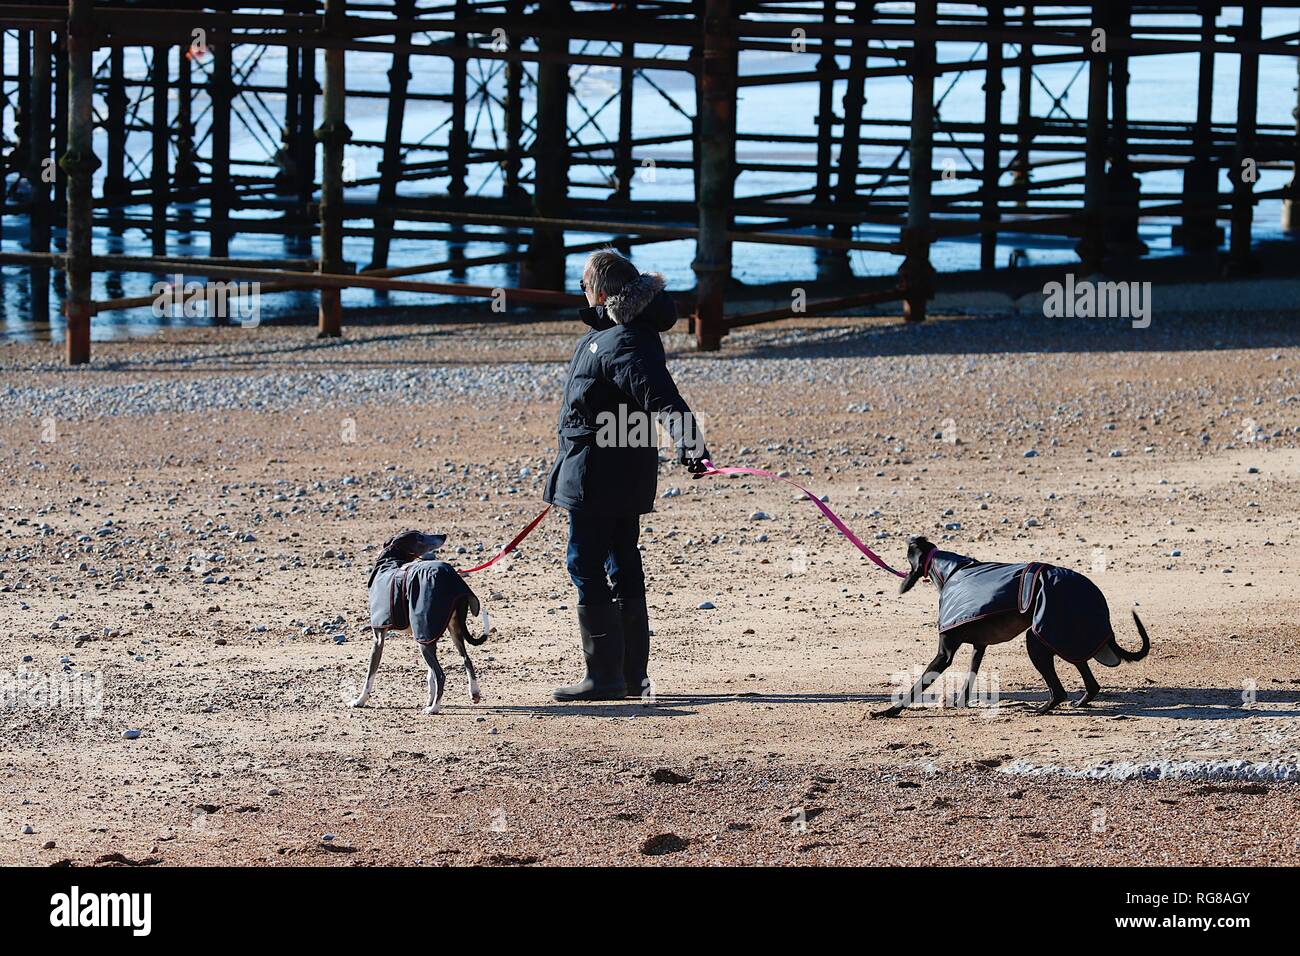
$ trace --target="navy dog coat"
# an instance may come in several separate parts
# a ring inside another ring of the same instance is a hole
[[[471,612],[477,616],[481,610],[479,600],[457,571],[447,563],[432,559],[432,555],[445,543],[445,535],[406,530],[388,540],[377,559],[368,583],[371,628],[401,630],[409,627],[418,643],[431,644],[442,636],[458,606],[467,601]]]
[[[1077,664],[1089,660],[1114,637],[1107,603],[1100,589],[1084,575],[1069,569],[1041,563],[1009,564],[982,562],[972,558],[936,549],[927,556],[928,574],[940,592],[939,625],[940,634],[981,618],[1009,612],[1032,613],[1030,632],[1066,661]]]

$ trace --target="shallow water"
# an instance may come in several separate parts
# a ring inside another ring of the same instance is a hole
[[[1130,63],[1131,120],[1194,120],[1196,57],[1190,55],[1133,58]],[[742,88],[737,123],[739,131],[813,134],[818,95],[816,83]],[[639,136],[688,135],[690,123],[678,110],[695,112],[693,81],[685,74],[659,70],[637,80],[635,126]],[[27,268],[0,268],[0,337],[46,339],[62,336],[62,277],[55,277],[49,315],[34,315]],[[745,283],[796,282],[807,287],[818,273],[815,250],[736,243],[734,276]],[[241,97],[232,132],[236,174],[266,174],[265,166],[238,165],[267,158],[269,140],[262,126],[274,129],[284,110],[284,96]],[[1259,123],[1291,124],[1296,97],[1296,60],[1265,56],[1261,61]],[[1085,111],[1087,76],[1074,63],[1040,66],[1033,107],[1036,117],[1052,113],[1052,97],[1069,87],[1060,107],[1077,118]],[[455,246],[445,240],[394,239],[388,264],[395,266],[499,253],[503,245],[479,240]],[[97,339],[146,334],[159,327],[209,324],[205,316],[156,316],[148,307],[96,316],[92,336]],[[664,272],[673,288],[692,286],[693,241],[677,239],[635,249],[637,263]],[[943,119],[980,121],[983,109],[983,73],[938,78]],[[997,262],[1006,263],[1013,250],[1023,250],[1030,264],[1076,261],[1071,239],[1000,235]],[[910,81],[903,76],[868,80],[866,117],[905,119],[910,111]],[[631,189],[634,200],[690,199],[693,190],[690,170],[655,168],[638,176]],[[230,256],[244,258],[301,258],[315,253],[302,242],[262,234],[240,234],[231,240]],[[346,289],[342,300],[347,311],[420,307],[457,301],[452,297]],[[450,112],[448,104],[412,102],[405,111],[404,142],[440,141]],[[576,66],[570,73],[583,105],[593,111],[616,92],[619,74],[614,68]],[[260,299],[258,321],[304,320],[315,314],[315,293],[282,293]],[[356,140],[381,141],[386,120],[384,100],[352,98],[347,119]],[[353,54],[347,64],[349,90],[385,90],[390,59],[380,54]],[[150,295],[159,276],[98,272],[92,292],[96,299]],[[979,240],[965,237],[935,244],[931,260],[941,272],[979,268]],[[747,171],[737,182],[738,197],[808,187],[811,175]],[[743,56],[742,75],[813,69],[815,55],[765,52]],[[572,97],[569,120],[582,142],[607,141],[617,130],[617,103],[611,103],[592,123]],[[1216,57],[1215,120],[1231,121],[1236,110],[1237,57]],[[476,97],[467,109],[473,144],[491,147],[502,126],[499,108]],[[450,61],[427,57],[413,60],[411,91],[450,90]],[[515,266],[481,266],[451,277],[446,272],[420,278],[508,287],[518,282]],[[740,159],[813,160],[814,146],[744,142],[737,148]],[[116,236],[97,228],[95,252],[150,255],[149,238],[137,229]],[[271,85],[284,82],[285,50],[265,49],[248,82]],[[850,258],[855,275],[868,276],[894,273],[900,260],[893,255],[854,251]],[[348,169],[360,180],[377,175],[379,149],[357,144],[347,150]],[[1280,202],[1266,201],[1257,205],[1254,234],[1260,239],[1280,235]],[[1141,233],[1154,255],[1171,254],[1170,220],[1144,222]],[[471,195],[500,195],[500,170],[481,164],[470,170]],[[208,255],[207,235],[169,234],[168,255]],[[981,161],[938,141],[933,162],[961,172]],[[1293,11],[1264,11],[1265,36],[1295,30],[1300,15]],[[12,251],[28,248],[24,220],[12,216],[3,222],[3,248]],[[1178,192],[1181,174],[1159,171],[1142,174],[1143,191]],[[481,71],[498,97],[504,85],[499,63],[470,62],[471,89]],[[688,143],[638,150],[637,160],[689,159]],[[370,260],[371,239],[348,237],[344,256],[364,267]],[[978,44],[941,44],[940,60],[969,60],[982,52]],[[863,148],[864,166],[887,166],[899,154],[896,146]],[[128,140],[129,163],[147,164],[148,133],[134,133]],[[1264,169],[1256,191],[1276,189],[1290,180],[1291,171]],[[405,195],[437,194],[447,183],[434,178],[400,187]],[[127,76],[145,78],[148,67],[140,49],[127,49]],[[1015,122],[1015,74],[1008,70],[1003,121]],[[575,178],[592,184],[612,173],[612,167],[577,167]],[[572,196],[589,199],[609,195],[607,186],[574,186]],[[867,225],[856,229],[856,238],[896,238],[893,231]],[[1081,162],[1040,174],[1065,179],[1083,174]],[[485,300],[462,300],[467,314],[493,315]],[[935,193],[970,190],[970,181],[939,181]],[[569,287],[576,292],[581,254],[568,261]],[[606,236],[567,232],[567,243],[597,242]],[[373,199],[374,187],[349,188],[349,200]],[[16,62],[16,37],[5,34],[7,61]],[[102,158],[108,144],[102,129],[96,135],[96,151]],[[1161,21],[1196,25],[1198,17],[1163,17]],[[660,54],[655,45],[641,44],[637,56]],[[408,160],[432,159],[433,153],[411,150]],[[128,215],[148,216],[144,206],[127,209]],[[498,234],[502,231],[475,226],[475,234]],[[906,126],[888,131],[887,136],[906,136]],[[199,137],[206,135],[206,118],[199,118]],[[252,50],[236,50],[237,64]],[[838,106],[843,94],[842,82],[834,95]],[[877,194],[898,194],[892,186]]]

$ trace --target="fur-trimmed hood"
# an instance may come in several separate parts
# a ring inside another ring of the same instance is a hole
[[[617,324],[626,324],[642,315],[655,297],[665,289],[666,282],[663,276],[657,273],[645,273],[628,283],[616,294],[608,297],[604,304],[607,315]]]
[[[666,279],[659,273],[644,273],[624,286],[617,294],[608,297],[603,304],[579,310],[579,315],[586,324],[598,330],[637,322],[649,325],[661,332],[668,331],[677,321],[676,307],[665,291]]]

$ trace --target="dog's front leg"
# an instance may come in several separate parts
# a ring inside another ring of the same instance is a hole
[[[445,675],[437,659],[436,642],[420,645],[421,653],[428,669],[427,677],[428,695],[428,703],[424,710],[424,714],[436,714],[440,712],[441,702],[445,687]]]
[[[901,702],[883,710],[871,713],[871,718],[896,717],[907,707],[916,702],[929,686],[951,665],[959,645],[946,637],[941,635],[938,653]]]
[[[969,707],[978,672],[987,649],[987,646],[976,646],[973,654],[967,679],[960,694],[954,701],[955,706],[962,707]]]
[[[377,628],[372,628],[374,638],[368,673],[361,693],[355,700],[351,701],[350,706],[356,708],[365,706],[373,689],[374,680],[382,658],[384,647],[385,633],[383,629]]]

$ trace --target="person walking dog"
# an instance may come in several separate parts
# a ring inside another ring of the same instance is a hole
[[[659,273],[641,273],[622,255],[611,250],[594,252],[586,261],[582,284],[589,306],[578,313],[590,330],[579,341],[569,367],[558,425],[558,455],[547,481],[544,500],[569,511],[570,527],[566,566],[578,592],[577,615],[587,673],[578,683],[554,689],[557,701],[613,700],[640,696],[648,686],[649,628],[642,560],[637,546],[641,516],[654,510],[659,459],[656,423],[662,424],[673,440],[678,461],[698,478],[709,455],[693,415],[668,372],[660,334],[677,322],[676,310]]]

